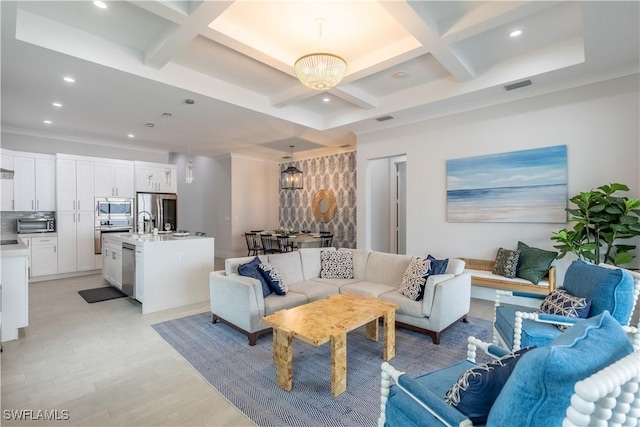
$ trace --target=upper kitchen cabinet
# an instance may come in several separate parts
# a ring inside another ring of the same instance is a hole
[[[108,162],[95,162],[95,197],[120,197],[133,198],[135,194],[133,185],[134,179],[134,171],[133,162],[129,161],[112,161]]]
[[[147,162],[135,161],[135,191],[140,192],[171,193],[177,193],[177,165],[151,163]]]
[[[14,178],[13,182],[14,190],[14,211],[55,211],[55,193],[56,189],[55,180],[55,157],[52,155],[43,155],[27,153],[21,153],[13,157],[14,171]]]
[[[56,195],[56,206],[58,211],[73,212],[93,212],[94,208],[94,161],[71,156],[57,155],[56,162],[56,182],[57,188]]]
[[[0,182],[1,200],[0,211],[14,211],[13,183],[13,179],[2,179]],[[3,149],[0,155],[1,168],[10,171],[14,171],[13,162],[13,156],[4,150]]]

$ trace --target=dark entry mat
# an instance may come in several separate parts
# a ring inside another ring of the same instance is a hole
[[[108,287],[103,287],[85,290],[77,291],[88,303],[92,303],[114,299],[125,297],[128,296],[119,290],[111,286],[106,286]]]

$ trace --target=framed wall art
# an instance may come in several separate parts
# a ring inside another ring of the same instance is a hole
[[[566,145],[555,146],[479,156],[446,160],[447,184],[447,222],[504,222],[567,223],[567,149]]]

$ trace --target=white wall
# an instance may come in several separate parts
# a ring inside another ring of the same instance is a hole
[[[391,168],[395,166],[389,158],[385,158],[370,161],[368,166],[367,173],[369,175],[370,191],[368,200],[369,202],[371,241],[370,249],[383,252],[390,252],[390,237],[391,233],[390,222],[390,201],[391,189],[390,182]]]
[[[272,229],[278,226],[279,216],[279,164],[232,154],[231,159],[231,191],[232,197],[231,220],[231,244],[232,256],[246,255],[246,243],[243,233],[253,229]]]
[[[515,248],[518,240],[537,247],[552,249],[551,232],[564,228],[566,224],[502,223],[448,223],[446,219],[446,160],[450,159],[558,145],[568,145],[568,196],[611,182],[626,183],[631,189],[628,196],[637,198],[640,193],[639,159],[640,153],[638,75],[582,87],[391,129],[358,136],[358,248],[371,248],[375,240],[366,227],[372,215],[368,196],[373,189],[367,179],[371,160],[403,154],[407,155],[407,253],[416,255],[459,256],[492,259],[498,247]]]
[[[67,154],[125,160],[136,160],[168,164],[169,153],[164,150],[139,148],[132,147],[122,144],[103,141],[92,141],[76,139],[70,136],[61,136],[31,133],[20,133],[3,129],[1,143],[3,148],[16,151],[21,151],[48,154],[62,153]]]

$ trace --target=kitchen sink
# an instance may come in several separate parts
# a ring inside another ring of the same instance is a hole
[[[12,240],[0,240],[0,245],[14,245],[18,244],[18,241],[14,239]]]

